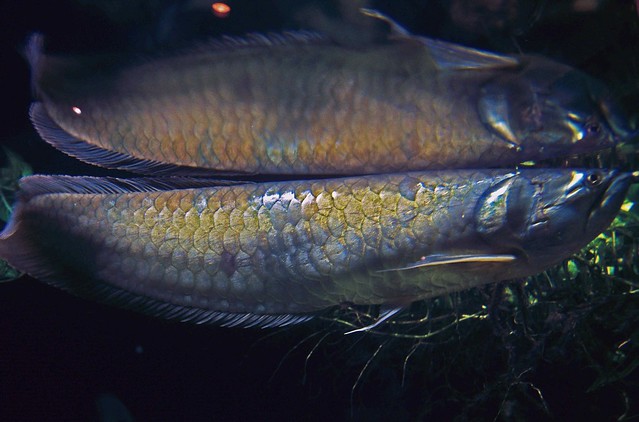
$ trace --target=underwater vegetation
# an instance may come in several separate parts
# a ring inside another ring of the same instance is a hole
[[[637,384],[639,307],[637,297],[638,261],[638,234],[637,185],[631,187],[613,224],[573,257],[533,277],[480,287],[410,304],[407,309],[364,333],[342,333],[373,325],[386,308],[344,305],[303,326],[256,334],[267,338],[257,343],[251,356],[264,366],[264,343],[294,343],[282,360],[271,387],[292,374],[304,385],[292,384],[315,397],[317,420],[325,403],[335,397],[326,391],[339,383],[340,417],[373,420],[392,416],[399,420],[449,419],[464,420],[552,420],[587,415],[602,419],[631,420],[639,413]],[[395,2],[387,8],[412,8],[422,13],[407,16],[404,22],[425,18],[430,7],[448,11],[439,28],[432,26],[430,31],[452,35],[449,39],[508,54],[533,51],[572,65],[606,82],[629,114],[634,128],[638,122],[637,51],[637,18],[634,2],[452,1],[422,2]],[[608,151],[586,158],[557,159],[545,167],[616,167],[627,172],[637,171],[635,145],[610,155]],[[570,31],[571,25],[610,31],[618,42],[606,45],[600,36],[588,43],[588,31]],[[563,28],[576,42],[549,40],[548,28]],[[176,343],[170,346],[189,357],[196,353]],[[217,334],[217,344],[224,344],[237,334]],[[203,338],[217,332],[182,328]],[[145,419],[140,405],[133,404],[132,413]],[[237,3],[229,2],[233,10],[225,22],[234,19]],[[86,167],[73,170],[72,174],[86,174]],[[212,382],[195,376],[199,386]],[[592,10],[577,12],[578,3]],[[168,331],[172,326],[153,322]],[[279,407],[286,407],[285,400],[280,398]],[[29,160],[30,156],[22,150],[20,154]],[[383,9],[384,1],[373,5]],[[577,404],[567,406],[568,398]],[[129,407],[135,401],[124,399]]]
[[[31,167],[14,152],[5,148],[2,155],[3,163],[0,169],[0,221],[4,222],[8,221],[12,211],[12,207],[15,200],[15,193],[18,188],[18,180],[33,173]],[[11,267],[4,261],[0,259],[0,281],[14,280],[20,276],[20,272]]]
[[[341,360],[351,365],[353,385],[351,398],[357,415],[359,402],[362,408],[381,402],[391,407],[396,399],[409,406],[411,417],[423,418],[455,416],[455,420],[481,420],[488,410],[495,420],[551,420],[575,413],[575,409],[556,400],[560,389],[579,390],[584,397],[601,397],[602,403],[582,404],[584,415],[590,412],[630,421],[637,413],[637,382],[639,322],[639,214],[636,202],[639,191],[635,185],[613,224],[581,251],[560,265],[527,279],[483,287],[413,304],[408,312],[401,314],[372,330],[377,336],[376,340],[358,341],[358,347],[365,348],[369,353]],[[372,323],[377,315],[377,308],[352,308],[339,311],[326,319],[339,328],[350,330]],[[310,361],[321,359],[312,353],[321,347],[317,343],[325,342],[335,349],[330,356],[335,358],[348,349],[349,344],[325,328],[298,347],[308,351]],[[380,382],[380,375],[395,386],[399,398],[369,400],[370,382]],[[394,362],[396,371],[382,371],[385,362]],[[481,388],[470,380],[482,380]]]

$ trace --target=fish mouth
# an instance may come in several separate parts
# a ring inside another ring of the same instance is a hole
[[[615,144],[617,149],[623,152],[632,152],[636,151],[637,146],[639,143],[639,129],[629,132],[620,133],[616,133],[615,138]]]
[[[604,118],[606,123],[611,130],[613,139],[616,145],[622,145],[626,143],[636,143],[639,137],[639,128],[629,119],[629,115],[622,111],[616,103],[610,100],[609,98],[598,101],[600,111]]]
[[[607,226],[611,219],[611,215],[614,216],[624,200],[629,187],[632,183],[639,183],[639,170],[632,173],[619,173],[615,175],[609,185],[594,204],[589,214],[586,230],[593,230],[600,231],[601,226]]]

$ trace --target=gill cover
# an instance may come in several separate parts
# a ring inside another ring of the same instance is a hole
[[[490,243],[498,243],[510,249],[520,250],[520,241],[527,228],[531,212],[535,209],[538,198],[534,186],[528,179],[513,173],[509,177],[495,184],[483,194],[478,203],[475,215],[477,232]]]
[[[625,125],[625,120],[601,83],[578,71],[563,65],[538,57],[525,57],[521,71],[503,75],[488,82],[482,86],[478,103],[478,109],[482,122],[496,134],[517,148],[531,149],[539,153],[543,158],[550,157],[570,147],[576,153],[613,146],[618,136],[611,126],[614,120],[614,126],[621,127]]]
[[[484,193],[477,205],[476,218],[477,230],[485,241],[498,248],[499,252],[508,253],[520,252],[530,256],[553,255],[560,256],[562,250],[577,249],[583,245],[585,238],[592,239],[608,225],[620,207],[628,187],[634,176],[629,174],[620,174],[614,170],[588,169],[577,169],[571,171],[551,170],[526,177],[522,174],[500,181]]]

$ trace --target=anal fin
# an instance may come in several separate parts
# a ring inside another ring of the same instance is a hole
[[[208,176],[239,175],[243,173],[222,172],[209,169],[182,166],[149,159],[140,158],[121,152],[109,150],[75,137],[58,125],[51,117],[42,102],[33,102],[30,108],[30,116],[32,123],[39,134],[46,142],[64,153],[87,163],[107,168],[129,171],[141,174],[190,176]]]

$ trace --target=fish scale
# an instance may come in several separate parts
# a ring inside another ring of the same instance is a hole
[[[342,303],[404,305],[416,300],[495,281],[533,274],[573,253],[607,227],[618,209],[632,178],[629,174],[601,170],[529,169],[515,173],[502,170],[468,170],[408,173],[303,181],[239,183],[215,187],[216,181],[199,180],[84,178],[64,176],[35,176],[23,179],[20,198],[11,221],[0,236],[0,255],[22,271],[72,292],[169,318],[234,322],[238,314],[245,314],[251,323],[276,324],[275,318],[287,315],[294,318]]]
[[[42,53],[40,36],[34,36],[26,53],[32,65],[34,88],[39,100],[31,108],[32,121],[43,138],[64,152],[93,164],[145,173],[348,175],[431,169],[495,167],[604,149],[629,136],[626,120],[601,83],[572,68],[540,57],[523,55],[505,56],[408,34],[393,23],[396,32],[387,42],[347,47],[308,33],[275,34],[214,42],[208,47],[142,61],[129,59],[95,64],[95,59],[63,59]]]

